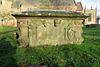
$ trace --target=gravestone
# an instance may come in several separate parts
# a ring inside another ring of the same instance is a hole
[[[20,44],[20,46],[24,46],[24,47],[28,45],[31,46],[38,46],[47,44],[50,45],[55,45],[72,44],[81,44],[84,39],[81,36],[83,32],[82,29],[83,25],[82,23],[84,19],[88,17],[87,15],[81,13],[69,11],[67,10],[54,10],[42,9],[38,9],[36,10],[26,11],[13,14],[17,20],[19,31],[18,29],[18,34],[19,36],[18,41]]]

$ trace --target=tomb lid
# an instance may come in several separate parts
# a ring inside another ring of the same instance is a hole
[[[35,9],[37,10],[32,10],[20,12],[12,14],[13,16],[18,17],[70,17],[75,18],[73,17],[77,18],[75,17],[85,18],[89,17],[89,16],[83,13],[75,12],[67,10],[58,10],[44,9]]]

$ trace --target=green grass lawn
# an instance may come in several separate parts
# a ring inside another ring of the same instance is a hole
[[[15,27],[6,27],[4,28],[0,28],[0,33],[5,32],[16,30],[19,28]]]
[[[25,66],[29,64],[38,65],[47,65],[49,67],[99,67],[100,65],[100,28],[87,28],[85,27],[83,28],[84,32],[82,36],[84,39],[83,43],[80,45],[72,44],[71,46],[70,44],[68,45],[52,46],[47,46],[49,45],[34,47],[30,48],[26,47],[28,48],[18,48],[17,44],[17,40],[13,39],[10,37],[12,33],[11,33],[0,35],[0,37],[3,37],[0,40],[0,67],[17,67],[21,65]]]

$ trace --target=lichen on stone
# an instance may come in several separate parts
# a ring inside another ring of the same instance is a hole
[[[46,17],[44,16],[48,17],[46,16],[51,17],[74,17],[72,18],[80,17],[84,17],[85,18],[89,16],[82,13],[75,12],[67,10],[57,10],[43,9],[35,9],[37,10],[33,10],[21,12],[13,14],[13,16],[33,16],[34,17],[35,16],[39,17],[37,16],[42,16]],[[28,15],[26,15],[26,14],[27,14]]]

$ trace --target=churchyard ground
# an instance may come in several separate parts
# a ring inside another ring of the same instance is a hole
[[[63,45],[51,46],[48,45],[35,47],[25,47],[19,48],[18,45],[17,40],[12,37],[13,32],[11,32],[3,34],[0,35],[0,67],[17,67],[19,66],[24,67],[28,65],[46,65],[48,67],[81,67],[79,66],[84,67],[99,67],[100,65],[100,28],[86,28],[84,25],[83,30],[84,31],[82,36],[84,39],[84,40],[81,45],[74,44],[70,45],[71,44],[65,45],[67,44]],[[6,29],[4,32],[7,31]],[[1,29],[0,31],[1,33]]]

